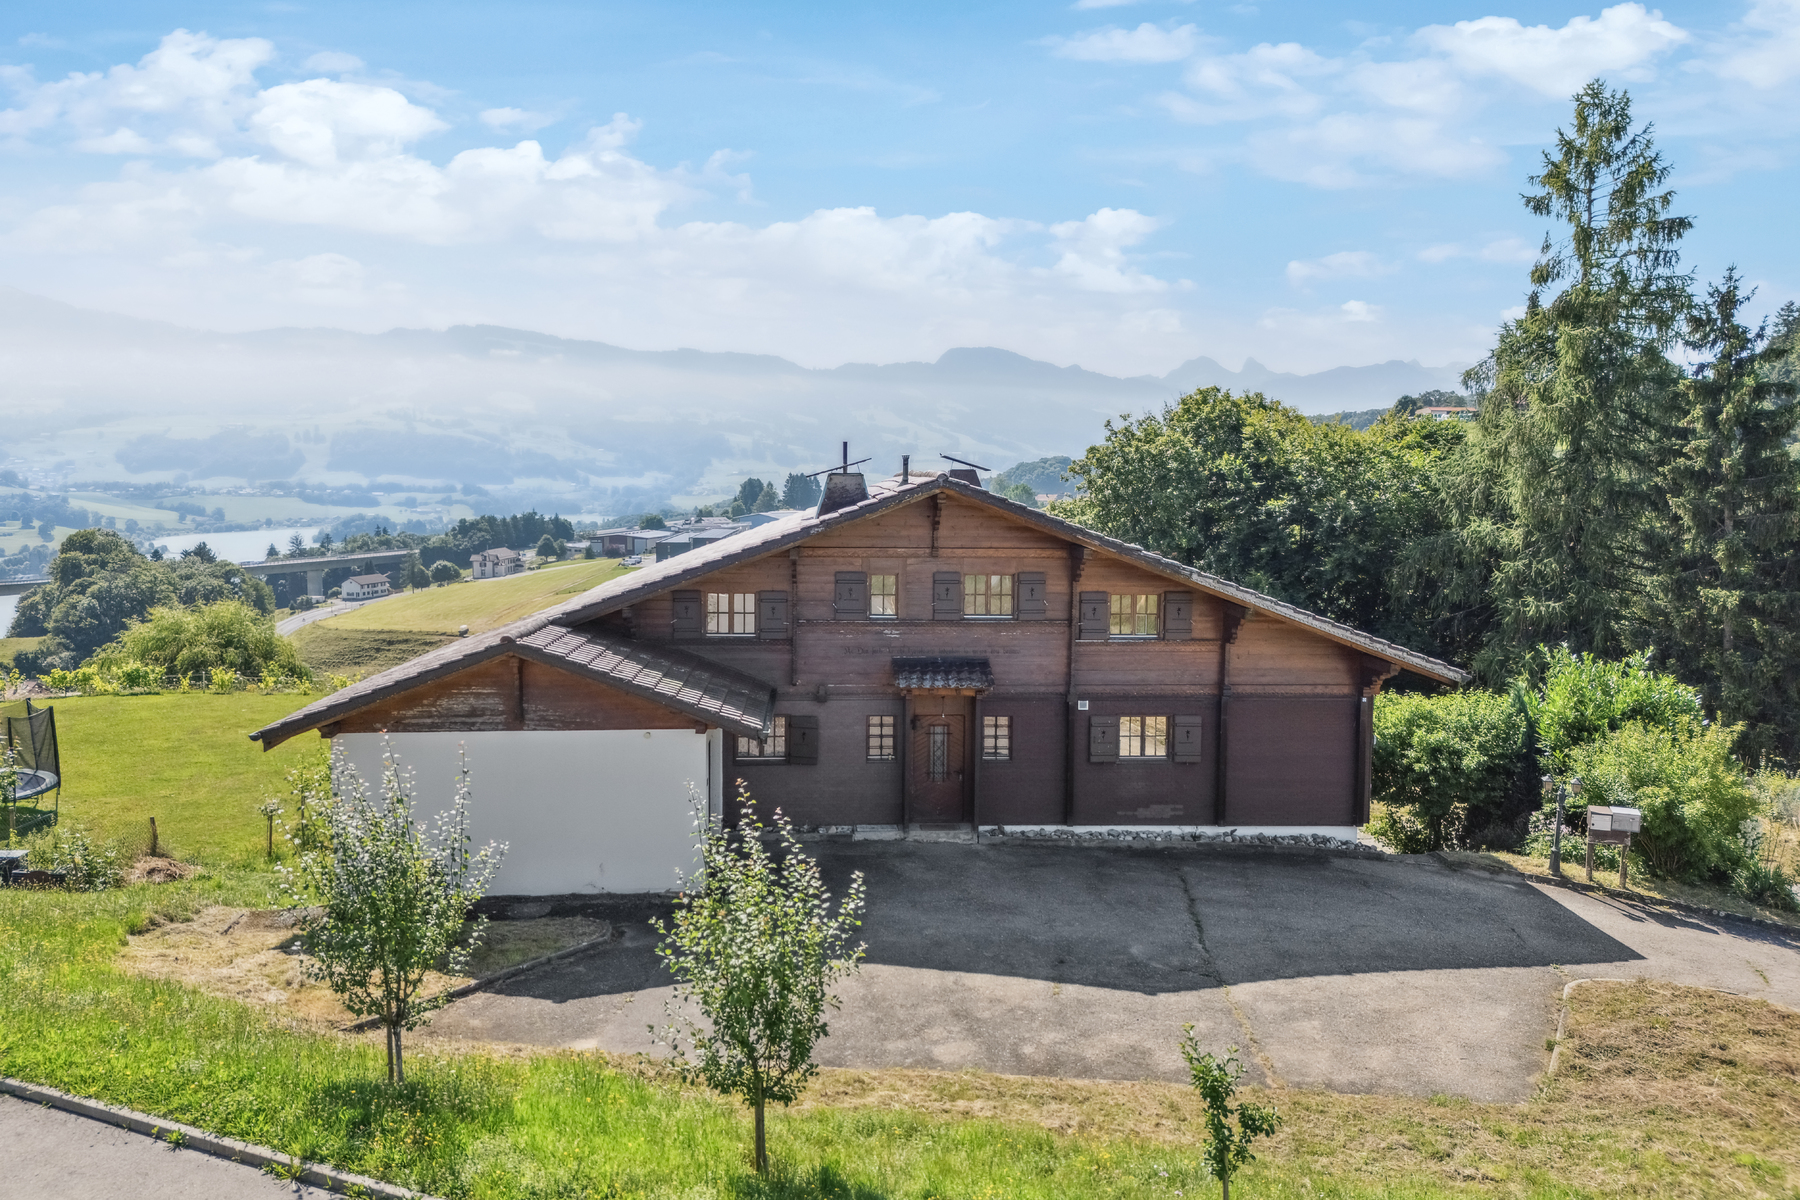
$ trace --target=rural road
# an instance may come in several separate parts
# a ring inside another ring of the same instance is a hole
[[[0,1145],[8,1148],[0,1178],[0,1197],[4,1200],[248,1200],[293,1200],[295,1196],[323,1198],[331,1193],[278,1180],[254,1168],[187,1150],[176,1150],[144,1136],[77,1115],[42,1107],[8,1095],[0,1095]]]
[[[1703,921],[1422,857],[1379,859],[1297,850],[847,843],[813,846],[834,889],[859,869],[868,880],[867,959],[860,975],[846,982],[818,1060],[831,1066],[969,1068],[1012,1074],[1185,1081],[1177,1044],[1182,1024],[1192,1021],[1207,1044],[1244,1046],[1259,1078],[1347,1092],[1445,1093],[1498,1102],[1524,1099],[1545,1067],[1561,988],[1572,977],[1643,977],[1725,989],[1800,1008],[1800,938],[1751,926]],[[609,915],[625,932],[615,942],[454,1003],[422,1035],[657,1054],[647,1027],[665,1022],[666,975],[651,953],[650,902],[617,898]]]
[[[377,603],[392,596],[357,602],[334,601],[329,604],[289,616],[277,623],[276,633],[281,636],[290,636],[306,625],[350,612],[369,604]]]

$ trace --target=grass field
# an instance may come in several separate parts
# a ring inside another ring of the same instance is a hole
[[[15,656],[22,651],[34,649],[42,642],[43,638],[12,638],[0,637],[0,671],[11,668]]]
[[[1218,1195],[1197,1168],[1200,1108],[1192,1091],[1168,1084],[1057,1080],[921,1071],[826,1071],[795,1108],[770,1114],[771,1177],[748,1172],[749,1123],[742,1107],[687,1088],[657,1065],[588,1054],[414,1048],[408,1085],[385,1087],[378,1035],[337,1035],[168,981],[124,974],[116,960],[129,934],[217,903],[270,904],[268,874],[223,870],[188,882],[90,895],[0,892],[0,1071],[200,1126],[451,1198],[636,1197],[682,1200],[1158,1199]],[[1658,984],[1606,984],[1577,989],[1563,1046],[1565,1070],[1524,1105],[1247,1089],[1282,1112],[1284,1125],[1233,1189],[1241,1197],[1337,1198],[1792,1196],[1800,1175],[1800,1016],[1751,1000]]]
[[[470,581],[420,590],[362,606],[344,615],[320,622],[309,628],[454,633],[465,623],[472,633],[484,632],[552,606],[608,580],[623,570],[616,559],[595,559],[558,564],[496,580]]]
[[[409,631],[344,629],[330,628],[331,622],[320,622],[300,628],[292,639],[303,661],[316,672],[362,678],[401,663],[455,639],[456,634],[422,633]]]
[[[148,818],[157,817],[161,843],[177,855],[214,863],[261,862],[266,823],[256,810],[267,793],[285,794],[284,776],[302,757],[321,753],[317,739],[298,738],[266,753],[246,735],[317,696],[239,693],[230,695],[186,694],[66,698],[53,701],[63,773],[62,820],[83,822],[104,836],[148,842]],[[19,808],[20,828],[31,828],[33,809],[29,805]]]

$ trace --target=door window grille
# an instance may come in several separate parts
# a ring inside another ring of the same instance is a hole
[[[929,782],[936,783],[948,782],[949,776],[949,753],[950,731],[948,725],[933,725],[928,728],[927,751],[927,773]]]

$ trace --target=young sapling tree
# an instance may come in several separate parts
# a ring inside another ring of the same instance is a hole
[[[676,1066],[685,1079],[740,1098],[754,1110],[755,1171],[766,1174],[765,1104],[770,1101],[791,1105],[816,1071],[811,1052],[828,1031],[823,1010],[840,1005],[831,985],[856,970],[865,946],[849,944],[866,903],[863,879],[858,871],[834,910],[816,861],[802,852],[790,822],[778,809],[772,817],[778,848],[772,855],[746,786],[739,782],[740,819],[737,829],[727,830],[694,796],[703,874],[696,888],[683,889],[671,925],[654,922],[663,939],[657,951],[678,981],[667,1009],[670,1020],[658,1039],[673,1048]],[[700,1011],[704,1024],[677,1012],[684,1001]]]
[[[459,974],[485,931],[485,917],[465,926],[474,903],[486,892],[507,846],[493,843],[471,851],[468,824],[471,795],[466,754],[459,751],[458,779],[452,809],[438,814],[429,832],[412,817],[413,780],[388,743],[384,747],[380,795],[372,795],[350,764],[337,763],[338,796],[315,817],[325,826],[324,845],[302,854],[294,868],[282,868],[284,889],[294,907],[313,905],[300,922],[308,976],[328,985],[353,1015],[379,1018],[386,1032],[389,1084],[404,1084],[402,1032],[416,1028],[446,999],[420,995],[427,972],[435,968]]]
[[[1230,1046],[1222,1059],[1201,1048],[1191,1023],[1183,1026],[1180,1050],[1189,1067],[1193,1086],[1199,1091],[1206,1106],[1207,1141],[1202,1162],[1209,1174],[1221,1182],[1223,1200],[1230,1200],[1230,1182],[1240,1168],[1255,1158],[1250,1148],[1256,1138],[1274,1134],[1281,1121],[1275,1109],[1246,1102],[1234,1106],[1231,1102],[1245,1069],[1236,1057],[1238,1047]]]

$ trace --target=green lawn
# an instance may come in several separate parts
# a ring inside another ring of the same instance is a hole
[[[0,671],[11,668],[16,655],[23,651],[36,649],[44,639],[40,638],[14,638],[0,637]]]
[[[472,633],[484,632],[562,602],[615,576],[622,570],[617,559],[596,559],[557,564],[498,580],[468,581],[420,590],[362,606],[352,612],[316,624],[327,629],[435,632],[454,634],[466,623]]]
[[[53,701],[63,775],[62,819],[82,821],[105,836],[148,841],[148,818],[156,816],[161,842],[178,856],[228,863],[260,862],[266,822],[255,810],[268,793],[285,794],[284,774],[304,756],[320,754],[318,739],[298,738],[266,753],[246,735],[318,697],[305,695],[236,693],[231,695],[179,694],[66,698]],[[28,805],[20,810],[21,826],[30,827]]]

